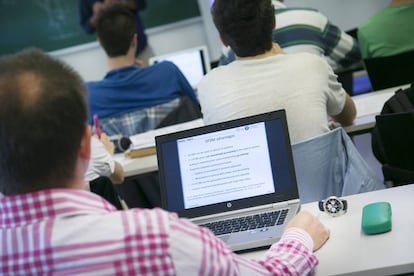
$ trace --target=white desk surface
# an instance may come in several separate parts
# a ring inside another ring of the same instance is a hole
[[[331,234],[330,238],[322,248],[315,253],[319,261],[315,274],[323,276],[328,275],[393,275],[414,272],[414,184],[345,197],[348,201],[348,211],[345,215],[335,218],[319,211],[316,202],[302,205],[302,208],[316,214],[325,225],[330,228]],[[392,230],[387,233],[375,235],[365,235],[361,229],[362,208],[367,204],[380,201],[390,202],[392,210]],[[242,254],[245,257],[253,259],[260,257],[266,250],[261,250]]]

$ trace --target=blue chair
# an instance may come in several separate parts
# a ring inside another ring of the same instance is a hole
[[[386,188],[382,182],[375,174],[360,154],[350,138],[342,128],[338,128],[321,135],[292,145],[293,156],[301,203],[317,201],[327,198],[329,196],[344,196],[377,190]]]

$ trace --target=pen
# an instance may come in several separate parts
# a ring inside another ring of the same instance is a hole
[[[93,121],[95,133],[98,137],[100,140],[101,134],[101,130],[99,124],[99,120],[98,115],[95,114],[93,117]]]

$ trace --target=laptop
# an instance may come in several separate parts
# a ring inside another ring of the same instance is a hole
[[[152,57],[148,60],[150,65],[167,60],[174,63],[180,70],[184,75],[194,90],[202,78],[202,77],[210,71],[211,67],[207,49],[205,46],[199,46],[180,51]]]
[[[285,110],[272,112],[163,135],[155,137],[161,191],[162,207],[168,211],[175,212],[181,217],[187,218],[198,225],[208,227],[235,251],[239,251],[268,246],[280,239],[285,225],[299,210],[300,204],[289,135],[287,126]]]

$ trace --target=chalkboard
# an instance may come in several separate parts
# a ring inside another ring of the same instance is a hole
[[[197,0],[147,0],[147,7],[144,11],[140,12],[141,17],[147,29],[153,27],[165,25],[174,22],[195,17],[201,16]]]
[[[40,48],[46,51],[52,51],[96,41],[96,36],[85,33],[80,25],[78,5],[78,0],[26,0],[22,1],[14,0],[0,0],[0,55],[17,52],[26,47],[35,47]],[[186,19],[199,16],[201,14],[196,0],[147,0],[147,9],[141,13],[146,29],[161,26]]]

